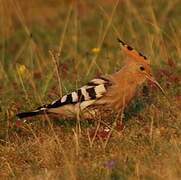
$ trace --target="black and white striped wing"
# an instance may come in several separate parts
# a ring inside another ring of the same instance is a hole
[[[108,87],[112,84],[110,80],[109,79],[104,77],[99,77],[101,78],[96,78],[87,83],[87,84],[76,91],[73,92],[69,94],[65,95],[59,99],[54,101],[50,104],[39,107],[38,110],[56,108],[58,108],[65,105],[74,105],[78,103],[80,103],[80,105],[82,108],[83,109],[95,102],[97,100],[101,98],[107,91]]]

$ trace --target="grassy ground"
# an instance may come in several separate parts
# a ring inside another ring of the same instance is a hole
[[[114,0],[82,1],[75,2],[59,0],[46,1],[42,0],[33,0],[29,1],[21,0],[0,1],[0,104],[0,178],[29,179],[147,179],[181,179],[181,114],[180,110],[181,102],[181,40],[180,20],[181,4],[179,0],[140,1],[122,0],[118,1]],[[83,121],[79,122],[75,121],[55,120],[44,117],[33,118],[26,122],[18,121],[15,117],[16,112],[32,109],[40,104],[49,102],[61,95],[81,86],[88,80],[97,75],[114,72],[120,68],[126,56],[119,50],[119,46],[116,40],[118,36],[127,42],[146,54],[152,61],[153,72],[156,78],[161,84],[170,99],[170,103],[163,97],[159,91],[150,85],[148,85],[147,95],[140,90],[139,96],[130,104],[125,113],[124,123],[116,127],[110,124],[107,118],[102,123]],[[109,134],[104,129],[107,125],[112,127]],[[57,56],[56,61],[52,58],[52,54]]]

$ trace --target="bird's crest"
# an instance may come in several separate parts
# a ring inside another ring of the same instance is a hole
[[[117,39],[120,44],[120,45],[125,53],[129,55],[132,59],[139,61],[143,61],[145,63],[146,61],[149,65],[150,64],[150,60],[145,56],[141,53],[137,51],[132,47],[128,45],[124,42],[118,38],[119,39]]]

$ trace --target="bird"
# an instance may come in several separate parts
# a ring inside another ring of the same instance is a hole
[[[123,110],[129,103],[135,95],[139,87],[147,80],[151,81],[154,84],[161,90],[164,95],[165,93],[160,84],[156,81],[151,72],[150,60],[140,52],[136,50],[120,39],[118,37],[118,41],[122,50],[129,56],[129,58],[121,69],[113,74],[100,76],[91,80],[86,84],[80,88],[55,100],[52,103],[43,105],[39,107],[32,111],[26,112],[21,112],[15,115],[20,119],[34,116],[39,115],[51,114],[55,114],[63,118],[76,118],[78,113],[82,118],[88,119],[92,119],[97,117],[101,117],[104,113],[106,117],[113,112],[119,112]]]

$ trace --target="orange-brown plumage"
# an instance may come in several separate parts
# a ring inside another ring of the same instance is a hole
[[[60,115],[61,117],[68,118],[76,117],[78,113],[85,118],[92,118],[96,117],[101,114],[110,110],[110,112],[119,112],[125,108],[135,94],[139,86],[145,82],[145,80],[149,80],[156,84],[159,88],[163,91],[159,85],[154,79],[151,74],[150,60],[148,59],[142,54],[133,49],[132,47],[126,44],[122,41],[118,40],[124,52],[130,56],[130,58],[121,69],[117,72],[111,75],[103,76],[99,78],[95,78],[79,89],[69,94],[64,96],[48,105],[44,105],[38,108],[34,111],[16,114],[20,118],[47,113],[52,113]]]

